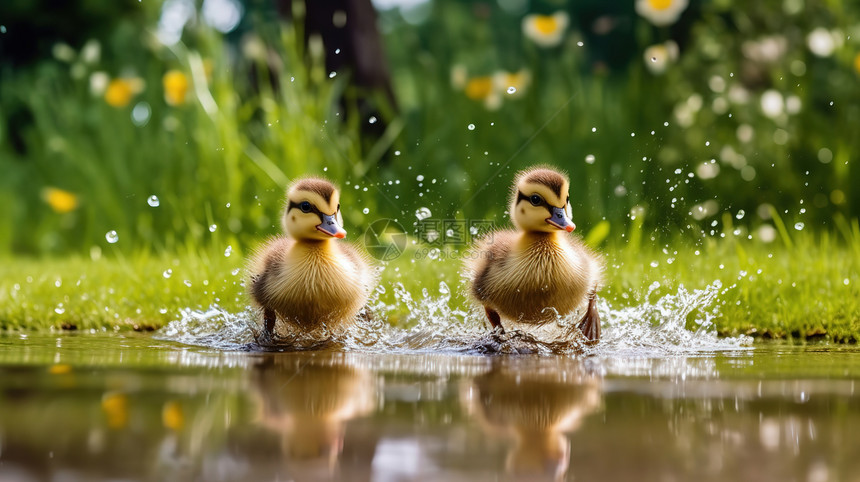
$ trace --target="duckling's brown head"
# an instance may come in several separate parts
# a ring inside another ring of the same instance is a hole
[[[332,183],[324,179],[316,178],[307,178],[296,181],[290,185],[287,191],[287,202],[282,219],[282,226],[285,233],[298,240],[324,240],[334,238],[344,238],[346,234],[343,225],[339,201],[339,191]]]
[[[560,230],[570,232],[574,230],[575,226],[571,219],[571,209],[569,201],[569,180],[565,174],[549,167],[536,167],[519,172],[515,179],[510,210],[511,218],[514,224],[522,231],[555,232]]]

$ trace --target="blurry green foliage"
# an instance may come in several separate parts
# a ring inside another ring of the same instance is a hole
[[[302,174],[324,174],[342,184],[347,227],[353,236],[374,219],[392,216],[410,229],[417,208],[430,208],[434,218],[487,219],[504,224],[509,184],[515,170],[538,162],[556,164],[571,173],[574,221],[595,239],[624,235],[630,222],[699,240],[723,234],[727,218],[738,233],[775,239],[774,211],[789,231],[832,225],[835,212],[849,219],[860,213],[860,168],[851,160],[860,140],[855,133],[860,117],[860,5],[842,1],[796,0],[691,2],[664,26],[637,13],[635,2],[481,1],[433,0],[423,4],[379,12],[400,110],[385,120],[390,129],[379,139],[361,139],[361,124],[374,121],[357,117],[346,71],[331,77],[313,40],[306,46],[299,23],[278,23],[269,4],[246,1],[244,22],[227,38],[198,20],[188,23],[180,43],[165,47],[153,35],[161,10],[158,2],[98,3],[100,15],[116,15],[116,21],[75,30],[76,40],[57,38],[48,57],[28,67],[3,67],[0,96],[0,197],[5,213],[0,224],[0,250],[33,253],[73,252],[108,246],[104,233],[115,229],[121,246],[166,251],[209,244],[245,246],[276,230],[284,183]],[[98,84],[103,79],[132,79],[143,87],[126,105],[109,106]],[[556,45],[543,45],[524,29],[537,13],[566,21]],[[186,102],[175,106],[165,103],[164,73],[176,69],[189,80]],[[75,202],[58,203],[50,188],[69,193]],[[0,39],[3,49],[14,30],[11,23]],[[147,205],[151,194],[160,199],[158,208]],[[94,58],[86,45],[100,46]]]

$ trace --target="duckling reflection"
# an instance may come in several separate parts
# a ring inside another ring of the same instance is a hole
[[[281,439],[281,452],[285,459],[290,477],[299,480],[318,480],[336,477],[338,460],[343,448],[347,421],[369,413],[376,407],[376,381],[367,370],[348,365],[342,356],[318,360],[301,357],[267,356],[255,371],[254,384],[259,400],[259,423],[264,427],[279,434]]]
[[[601,400],[600,379],[587,373],[580,363],[572,364],[568,361],[559,360],[553,367],[540,366],[533,370],[520,364],[509,367],[502,361],[495,363],[491,371],[474,379],[465,388],[462,399],[471,415],[476,418],[488,436],[503,437],[513,441],[506,458],[505,470],[511,480],[562,480],[569,469],[570,443],[563,433],[577,430],[585,417],[597,410]]]

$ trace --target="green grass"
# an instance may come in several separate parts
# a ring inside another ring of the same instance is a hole
[[[763,338],[822,339],[852,344],[860,339],[860,243],[849,243],[826,234],[784,233],[789,237],[767,244],[734,236],[708,238],[692,247],[689,243],[659,243],[633,233],[627,234],[627,242],[602,249],[607,262],[606,285],[601,294],[616,308],[642,303],[676,291],[681,284],[688,289],[701,289],[719,279],[725,289],[719,298],[721,316],[714,322],[721,335],[745,334]],[[205,309],[214,303],[231,312],[243,311],[249,304],[242,285],[243,254],[236,249],[228,258],[222,251],[189,251],[174,257],[141,253],[127,257],[116,251],[94,260],[82,257],[54,259],[5,259],[0,270],[0,330],[39,330],[68,328],[106,330],[155,329],[180,316],[182,308]],[[453,291],[451,305],[464,308],[466,301],[459,289],[460,263],[455,249],[435,261],[417,255],[418,251],[410,251],[388,264],[382,276],[385,302],[394,303],[393,284],[399,282],[417,299],[425,288],[430,295],[438,295],[439,282],[444,281]],[[389,323],[401,324],[406,309],[401,303],[388,316]],[[659,281],[659,286],[648,299],[648,287]],[[168,279],[162,275],[167,268],[173,271]]]

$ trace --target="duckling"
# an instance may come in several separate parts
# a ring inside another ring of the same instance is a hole
[[[343,326],[353,319],[365,304],[376,282],[375,276],[365,256],[350,244],[336,241],[346,236],[342,221],[338,189],[329,181],[317,178],[305,178],[292,183],[287,190],[287,200],[281,221],[286,236],[278,236],[267,242],[253,258],[250,264],[249,295],[262,310],[264,321],[264,336],[271,338],[278,319],[304,332],[312,332],[324,327],[331,329]]]
[[[483,306],[492,328],[502,330],[501,317],[522,323],[541,324],[569,313],[586,304],[585,312],[578,326],[587,339],[596,342],[600,337],[600,319],[596,307],[596,294],[601,282],[603,268],[601,260],[579,238],[568,235],[576,228],[572,221],[569,194],[569,181],[566,175],[550,167],[534,167],[518,173],[515,178],[509,212],[516,230],[495,231],[480,241],[470,257],[471,294],[478,303]]]

